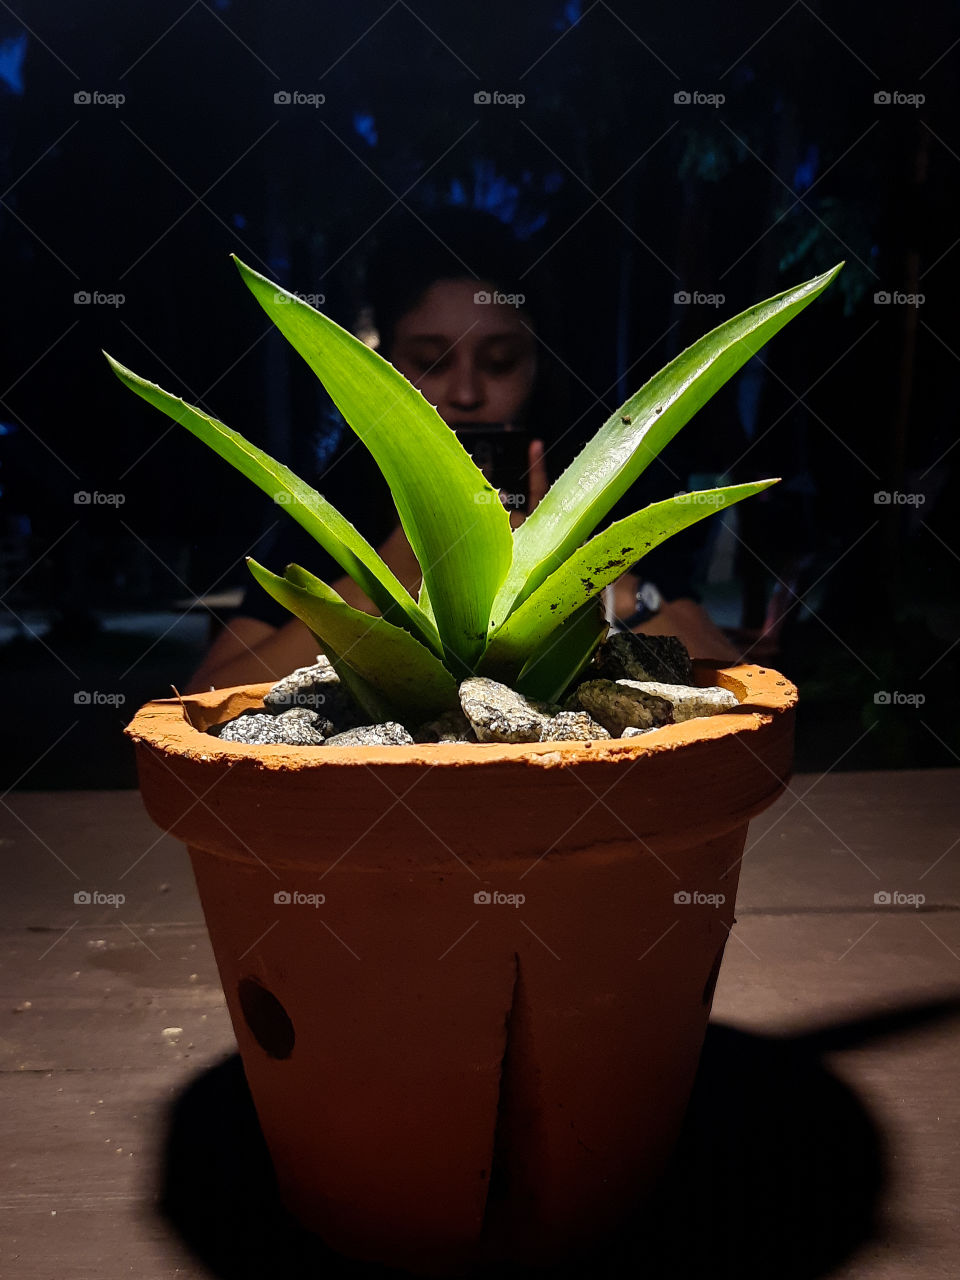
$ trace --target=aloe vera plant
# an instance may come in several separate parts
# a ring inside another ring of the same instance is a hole
[[[391,489],[401,524],[422,569],[422,586],[415,600],[369,543],[320,493],[227,426],[106,357],[122,382],[211,447],[286,509],[366,593],[381,612],[378,618],[349,606],[335,590],[298,565],[288,565],[281,577],[250,558],[247,564],[258,583],[310,629],[355,697],[373,718],[419,722],[456,704],[458,682],[473,674],[490,675],[534,697],[557,699],[586,664],[608,628],[599,605],[599,594],[625,570],[674,533],[777,482],[768,479],[666,498],[593,533],[616,502],[689,419],[758,349],[824,290],[844,264],[755,306],[717,327],[671,361],[613,413],[516,531],[497,494],[434,407],[381,356],[297,297],[234,258],[243,279],[264,310],[319,378],[346,421],[373,456]]]

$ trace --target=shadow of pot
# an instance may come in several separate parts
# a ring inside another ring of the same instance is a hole
[[[818,1034],[773,1038],[715,1024],[709,1026],[687,1116],[665,1175],[646,1202],[559,1267],[536,1272],[539,1280],[636,1275],[646,1280],[809,1280],[830,1274],[877,1232],[879,1199],[886,1182],[887,1155],[882,1137],[858,1096],[821,1061],[821,1051],[850,1045],[819,1045]],[[298,1224],[284,1208],[239,1057],[234,1055],[195,1076],[170,1106],[158,1197],[162,1217],[212,1274],[224,1280],[261,1280],[264,1275],[281,1275],[287,1280],[383,1279],[408,1273],[346,1259]],[[528,1268],[496,1266],[473,1268],[473,1277],[530,1276]]]
[[[724,944],[732,926],[737,879],[749,819],[778,797],[790,772],[795,688],[777,673],[748,665],[721,671],[696,663],[697,682],[731,687],[741,701],[737,710],[624,741],[351,749],[253,746],[221,742],[201,730],[261,701],[266,685],[150,703],[132,721],[142,795],[152,818],[187,844],[244,1067],[283,1201],[300,1222],[340,1254],[425,1273],[448,1274],[488,1262],[550,1265],[621,1220],[658,1179],[676,1142],[695,1075]]]

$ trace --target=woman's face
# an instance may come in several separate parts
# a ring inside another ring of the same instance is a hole
[[[475,301],[475,294],[494,295],[494,286],[467,278],[437,281],[396,324],[390,359],[394,366],[415,385],[449,425],[476,422],[518,422],[533,387],[537,361],[535,340],[526,318],[515,306],[505,303]]]

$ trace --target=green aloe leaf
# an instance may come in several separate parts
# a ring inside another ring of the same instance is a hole
[[[402,527],[421,566],[426,593],[432,607],[448,664],[463,675],[470,674],[487,638],[492,603],[508,571],[514,549],[508,512],[453,432],[416,389],[381,356],[300,299],[235,259],[243,278],[267,314],[315,372],[342,415],[373,456],[390,487]]]
[[[842,268],[843,262],[829,271],[752,307],[710,332],[670,362],[613,414],[554,484],[516,533],[512,567],[493,605],[491,617],[501,624],[511,611],[528,598],[588,536],[659,452],[702,406],[765,343],[824,290]]]
[[[668,538],[712,514],[777,483],[777,478],[762,481],[677,495],[615,522],[580,548],[552,574],[513,612],[492,638],[480,664],[483,673],[510,683],[520,673],[529,654],[539,648],[556,628],[639,559]]]
[[[276,600],[294,614],[316,635],[322,647],[329,646],[331,660],[339,671],[344,664],[353,670],[378,697],[376,708],[364,707],[381,717],[388,708],[391,718],[415,725],[457,704],[457,682],[434,654],[404,630],[379,617],[371,616],[348,605],[334,590],[299,566],[287,566],[287,577],[280,577],[249,558],[247,564],[256,581]]]
[[[435,626],[436,622],[426,586],[425,582],[421,581],[417,602],[420,609],[424,612]]]
[[[551,702],[557,702],[572,682],[587,665],[594,652],[606,635],[609,628],[601,595],[583,605],[547,636],[523,667],[516,681],[516,688],[526,696]]]
[[[388,620],[404,628],[439,655],[441,647],[435,624],[417,605],[383,560],[348,520],[321,495],[292,472],[229,427],[124,367],[104,352],[118,378],[141,397],[195,435],[282,506],[342,567],[361,587]]]

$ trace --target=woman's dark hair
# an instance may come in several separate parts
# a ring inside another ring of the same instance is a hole
[[[366,293],[374,325],[380,336],[380,351],[389,357],[397,321],[415,306],[436,281],[467,278],[490,284],[503,293],[526,296],[529,291],[522,278],[528,264],[510,228],[492,215],[459,208],[450,208],[431,215],[428,226],[407,216],[403,223],[398,220],[380,235],[368,263]],[[536,298],[531,296],[529,307],[525,301],[524,308],[535,322]]]

